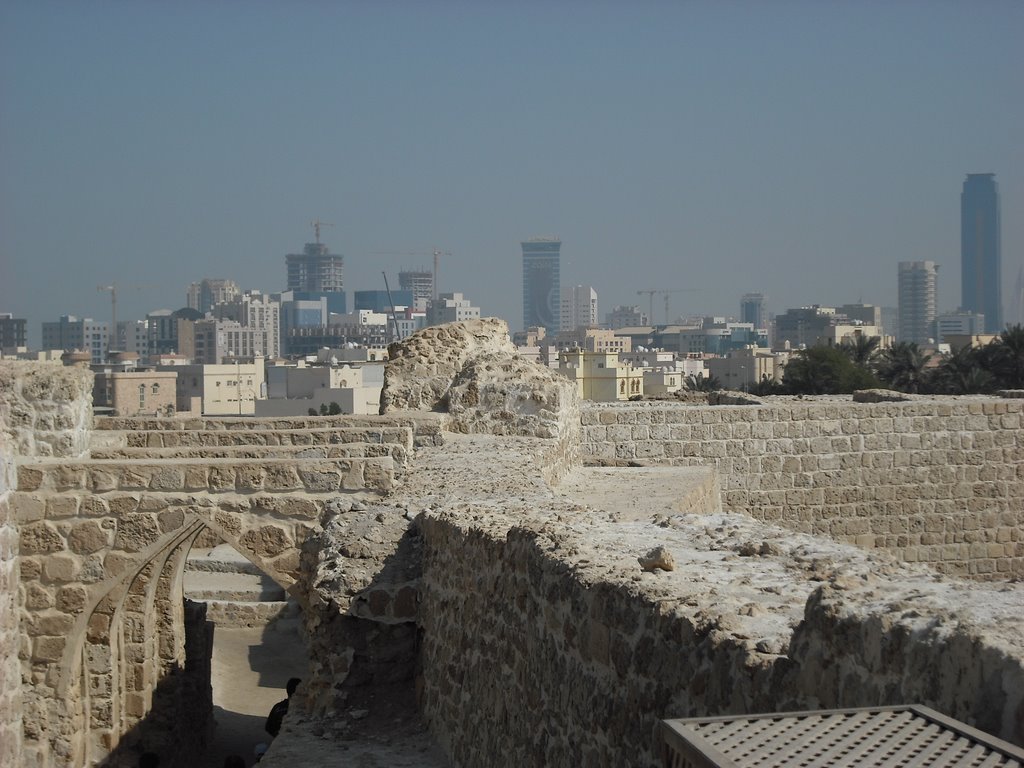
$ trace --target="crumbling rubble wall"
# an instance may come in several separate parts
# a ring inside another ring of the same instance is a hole
[[[507,324],[495,317],[429,327],[402,341],[390,345],[381,400],[381,414],[407,410],[436,410],[448,413],[448,428],[453,432],[535,437],[553,440],[549,459],[542,466],[547,481],[554,482],[579,461],[580,426],[578,394],[570,382],[556,372],[521,358],[509,337]]]
[[[714,466],[718,472],[724,508],[804,532],[826,535],[867,548],[883,548],[906,562],[925,562],[942,572],[985,579],[1003,579],[1024,576],[1024,400],[989,397],[915,399],[908,402],[859,403],[846,398],[816,398],[811,401],[769,398],[760,406],[692,406],[662,403],[586,404],[582,412],[584,461]]]
[[[728,515],[716,517],[712,530],[699,520],[679,518],[678,529],[573,520],[536,520],[536,510],[523,510],[518,522],[481,508],[425,516],[421,618],[422,713],[455,765],[656,765],[651,736],[661,718],[921,702],[1018,744],[1024,743],[1024,636],[1017,613],[1024,591],[1017,585],[1007,592],[975,583],[963,589],[940,583],[925,568],[897,564],[884,557]],[[675,551],[676,572],[642,573],[636,555],[657,542]]]

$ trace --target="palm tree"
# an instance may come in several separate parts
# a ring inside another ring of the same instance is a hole
[[[861,333],[857,334],[844,340],[839,347],[848,356],[851,361],[861,369],[873,372],[878,354],[881,338],[877,336],[867,336]]]
[[[721,384],[718,378],[712,375],[705,378],[703,372],[695,374],[689,374],[686,378],[686,388],[691,391],[709,392],[721,389]]]
[[[926,381],[925,368],[933,355],[926,354],[913,342],[897,342],[880,354],[878,365],[878,375],[881,380],[898,390],[915,394],[925,388]]]
[[[980,349],[965,345],[944,355],[936,373],[936,382],[941,390],[950,394],[969,394],[989,391],[994,381],[992,373],[986,369]]]
[[[878,387],[878,382],[871,373],[855,365],[841,348],[833,346],[817,345],[813,347],[795,352],[785,366],[782,383],[784,390],[792,394],[830,394],[849,393],[857,390]]]
[[[992,364],[1000,385],[1006,388],[1017,389],[1024,388],[1024,326],[1016,325],[1005,328],[992,346]]]

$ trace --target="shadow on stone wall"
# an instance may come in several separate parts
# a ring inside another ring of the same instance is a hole
[[[366,510],[347,514],[305,545],[302,579],[311,603],[306,609],[310,638],[311,680],[303,688],[303,706],[314,716],[330,716],[336,730],[342,733],[359,721],[368,726],[378,717],[391,720],[417,717],[415,686],[419,653],[419,635],[416,624],[423,545],[418,525],[404,525],[388,531],[398,539],[387,542],[382,552],[367,545],[367,539],[380,538],[381,526],[362,527],[359,523],[378,523],[382,513]],[[349,580],[353,566],[366,569],[361,588],[355,588]]]
[[[198,763],[210,737],[213,723],[213,706],[211,680],[211,661],[215,626],[206,619],[206,603],[185,600],[185,667],[172,667],[157,685],[153,693],[151,710],[143,719],[121,737],[118,744],[100,765],[104,768],[136,768],[141,754],[152,751],[159,756],[161,768],[190,768]]]

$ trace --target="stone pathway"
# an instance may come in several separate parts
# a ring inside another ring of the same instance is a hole
[[[212,664],[212,679],[216,726],[209,748],[198,768],[222,768],[226,756],[234,753],[244,757],[248,766],[254,762],[253,749],[258,742],[270,742],[270,737],[263,729],[267,714],[275,703],[285,697],[285,684],[290,677],[305,677],[307,664],[306,649],[293,627],[278,632],[273,625],[266,628],[216,628]]]

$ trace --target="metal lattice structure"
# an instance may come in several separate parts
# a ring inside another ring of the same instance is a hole
[[[807,768],[847,766],[887,768],[918,766],[942,768],[1024,767],[1024,750],[922,706],[901,706],[664,720],[657,731],[663,768]]]

